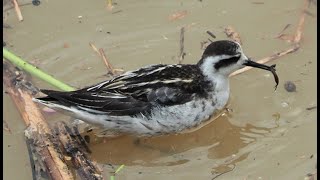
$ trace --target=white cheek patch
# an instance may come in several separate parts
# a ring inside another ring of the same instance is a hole
[[[248,59],[242,52],[241,54],[240,54],[233,56],[228,55],[212,56],[206,58],[203,63],[200,67],[202,70],[204,75],[205,75],[209,78],[217,75],[218,74],[222,75],[227,76],[233,72],[244,67],[243,63]],[[225,65],[224,62],[223,62],[225,59]],[[215,68],[218,66],[218,69]],[[218,65],[216,64],[221,63]],[[230,63],[227,62],[229,61]]]
[[[207,75],[211,75],[212,73],[212,72],[216,71],[214,67],[214,64],[218,63],[221,59],[228,59],[234,56],[226,55],[220,55],[218,56],[209,56],[204,59],[203,63],[200,67],[206,76]]]

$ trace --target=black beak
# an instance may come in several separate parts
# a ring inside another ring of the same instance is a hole
[[[276,89],[279,83],[279,79],[275,71],[276,71],[275,66],[276,66],[275,64],[270,66],[269,66],[255,62],[250,59],[249,59],[244,63],[243,64],[243,65],[248,66],[249,66],[262,69],[267,70],[271,72],[272,72],[273,75],[276,83],[275,89]]]
[[[266,70],[271,71],[274,69],[274,66],[269,66],[255,62],[249,59],[242,65],[244,65],[249,66],[262,69]]]

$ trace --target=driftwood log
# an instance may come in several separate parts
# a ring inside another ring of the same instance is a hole
[[[102,177],[97,165],[88,158],[88,150],[90,153],[90,151],[87,147],[84,140],[78,133],[77,128],[72,128],[68,127],[66,123],[62,122],[57,122],[54,130],[55,134],[59,134],[59,141],[61,142],[61,146],[64,151],[71,161],[74,168],[76,172],[77,176],[81,177],[81,179],[92,180],[97,180],[102,179]]]
[[[59,131],[55,130],[51,130],[37,106],[32,100],[32,94],[36,94],[38,92],[27,79],[26,75],[7,62],[3,60],[3,78],[6,92],[10,95],[13,101],[21,115],[27,127],[25,131],[26,139],[28,147],[34,179],[39,179],[42,177],[47,177],[54,180],[64,180],[75,179],[73,171],[78,179],[102,179],[101,173],[96,164],[91,162],[91,161],[88,157],[88,148],[84,146],[84,140],[78,140],[82,137],[78,134],[70,134],[70,131],[65,130],[69,128],[64,124],[59,122],[57,125]],[[71,160],[72,166],[68,165]]]

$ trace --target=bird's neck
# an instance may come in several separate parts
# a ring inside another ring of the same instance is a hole
[[[213,87],[211,88],[215,91],[220,90],[220,91],[224,91],[229,90],[229,84],[228,77],[227,73],[225,73],[221,72],[216,69],[215,70],[214,64],[221,60],[221,56],[208,56],[210,57],[203,58],[199,61],[197,65],[205,78],[207,81],[211,82],[211,83]]]
[[[218,109],[222,109],[226,104],[228,100],[229,96],[229,82],[228,75],[226,75],[216,70],[213,65],[217,60],[217,57],[209,57],[207,58],[202,60],[197,64],[205,79],[205,80],[210,82],[211,87],[208,93],[215,97],[216,101],[216,106]]]
[[[216,71],[212,68],[206,68],[200,67],[202,74],[203,75],[205,80],[211,84],[211,89],[214,91],[229,91],[229,78],[227,75],[220,73]],[[208,69],[210,70],[207,70]]]
[[[229,78],[226,76],[219,74],[220,75],[215,75],[215,78],[212,78],[211,80],[214,87],[213,87],[215,91],[229,91]]]
[[[225,76],[220,74],[217,74],[213,76],[214,78],[207,79],[211,81],[212,87],[212,96],[215,96],[216,102],[216,108],[218,109],[222,109],[226,105],[229,98],[230,93],[229,88],[229,81],[228,77]]]

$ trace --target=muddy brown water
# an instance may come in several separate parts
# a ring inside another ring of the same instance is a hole
[[[149,64],[164,63],[176,64],[179,51],[179,34],[181,26],[186,26],[185,39],[185,49],[186,55],[183,63],[196,63],[201,55],[200,43],[209,37],[205,32],[210,29],[219,39],[227,39],[222,28],[228,25],[233,26],[241,36],[245,53],[252,58],[258,59],[289,47],[290,43],[273,38],[288,24],[292,24],[284,33],[294,33],[297,26],[303,2],[302,0],[270,1],[244,1],[240,2],[219,0],[215,1],[202,0],[170,1],[140,1],[134,0],[116,1],[112,11],[107,10],[105,1],[80,1],[44,0],[39,7],[28,5],[21,7],[24,21],[19,23],[14,11],[9,10],[4,22],[13,28],[4,30],[4,38],[8,49],[61,80],[75,87],[84,87],[105,80],[106,69],[102,61],[89,46],[89,42],[93,42],[98,48],[103,48],[114,67],[132,70]],[[125,163],[125,168],[117,175],[115,179],[162,179],[166,177],[170,179],[211,179],[220,173],[233,170],[216,178],[218,179],[303,179],[307,174],[316,172],[317,147],[316,138],[316,109],[309,110],[305,109],[316,105],[316,57],[316,18],[308,15],[305,22],[302,44],[300,50],[268,64],[276,63],[280,82],[278,89],[274,91],[274,82],[271,73],[259,70],[251,70],[230,79],[231,95],[228,107],[233,110],[221,116],[202,128],[192,133],[150,138],[139,138],[124,136],[113,138],[99,138],[92,136],[90,145],[92,156],[104,169],[103,174],[107,179],[113,169],[109,164],[115,167]],[[13,133],[11,134],[4,130],[4,179],[32,179],[31,169],[23,132],[25,127],[16,109],[8,96],[4,94],[4,118]],[[57,120],[70,120],[70,117],[59,114],[47,116],[51,124]],[[297,92],[288,92],[283,88],[286,81],[293,81],[297,88]],[[170,15],[183,11],[187,12],[183,19],[169,20]],[[34,83],[41,88],[54,88],[34,78]],[[316,6],[311,5],[308,12],[317,14]]]

